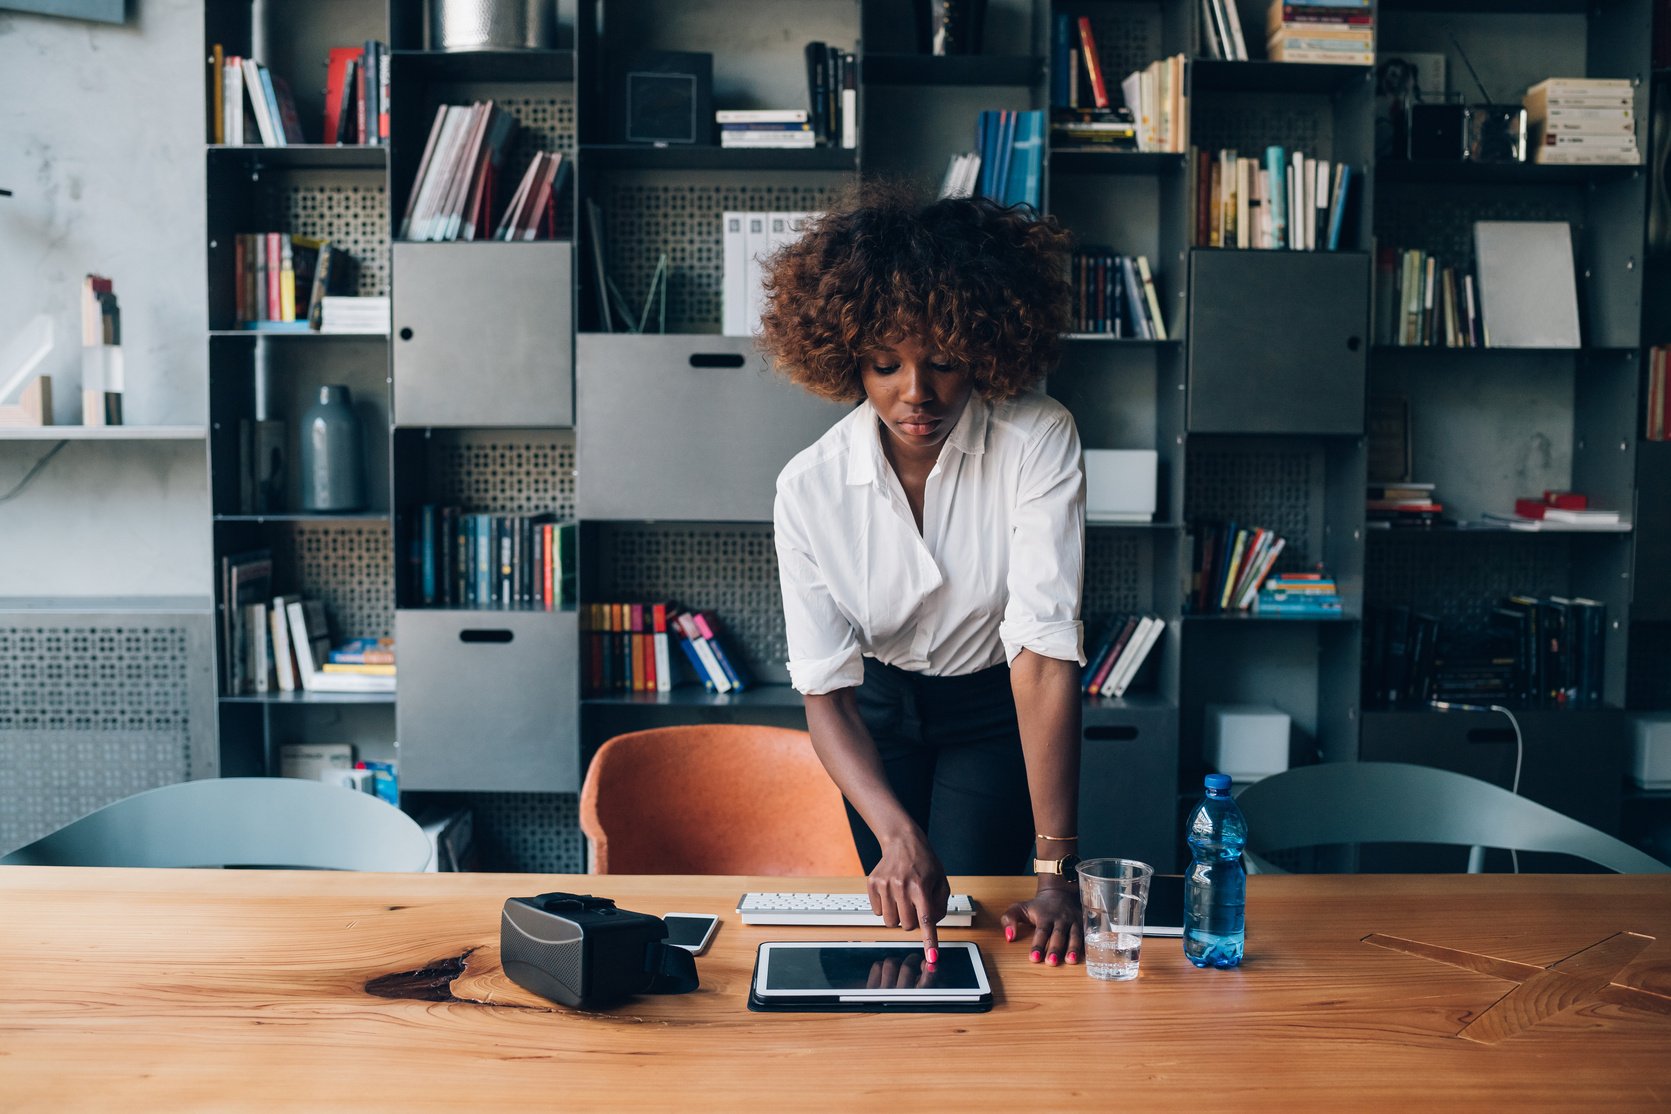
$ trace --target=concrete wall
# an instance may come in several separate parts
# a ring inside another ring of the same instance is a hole
[[[14,192],[0,201],[0,336],[6,336],[43,311],[55,318],[57,347],[49,360],[60,422],[79,420],[79,282],[88,271],[112,276],[121,303],[129,424],[204,425],[207,416],[206,383],[202,23],[204,0],[133,0],[126,25],[88,23],[37,15],[0,13],[0,187]],[[204,443],[70,443],[17,498],[0,504],[0,596],[209,594],[213,582]],[[0,442],[0,497],[10,490],[54,442]]]

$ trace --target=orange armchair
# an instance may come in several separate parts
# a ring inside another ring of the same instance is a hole
[[[715,724],[680,726],[632,732],[608,739],[595,756],[586,775],[579,802],[580,826],[590,841],[592,873],[853,876],[862,874],[840,794],[817,758],[806,732],[766,726]]]

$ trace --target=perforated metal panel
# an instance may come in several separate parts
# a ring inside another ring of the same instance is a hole
[[[808,176],[800,176],[799,183],[741,185],[734,177],[689,171],[672,180],[667,175],[622,172],[608,177],[600,196],[610,274],[634,309],[642,306],[661,253],[668,253],[667,332],[717,332],[722,319],[723,264],[721,214],[726,211],[819,211],[831,204],[838,186],[833,182],[807,185]]]
[[[209,615],[57,615],[45,613],[0,616],[0,854],[17,848],[109,803],[150,788],[212,774],[217,766],[211,739],[213,712]]]
[[[1191,521],[1233,520],[1239,525],[1253,525],[1273,530],[1287,542],[1276,564],[1276,571],[1303,570],[1321,558],[1324,486],[1324,462],[1322,449],[1303,445],[1258,447],[1224,446],[1192,440],[1187,447],[1186,482],[1186,518]]]
[[[1407,606],[1438,618],[1445,632],[1483,633],[1491,608],[1510,594],[1563,595],[1569,591],[1572,554],[1569,539],[1551,535],[1496,532],[1438,536],[1390,531],[1372,533],[1366,553],[1365,601],[1368,606]]]
[[[1081,616],[1085,629],[1084,636],[1088,651],[1114,616],[1145,610],[1152,606],[1152,596],[1147,586],[1151,583],[1152,549],[1138,532],[1094,529],[1087,533],[1086,566],[1082,599]]]
[[[1089,15],[1103,73],[1113,82],[1132,72],[1143,69],[1161,55],[1162,18],[1160,4],[1120,3],[1099,5],[1079,13]]]
[[[578,797],[572,794],[475,793],[465,797],[473,812],[474,837],[487,871],[569,874],[585,871],[584,838],[578,827]]]
[[[1576,226],[1583,221],[1585,209],[1583,193],[1572,189],[1518,186],[1513,189],[1494,187],[1389,183],[1375,189],[1375,233],[1380,243],[1405,248],[1418,248],[1433,254],[1448,264],[1470,267],[1474,266],[1473,226],[1476,221],[1569,221],[1575,226],[1575,248],[1577,243]]]
[[[1232,148],[1244,157],[1261,157],[1268,145],[1278,145],[1322,159],[1333,159],[1333,116],[1328,100],[1313,95],[1270,93],[1228,93],[1212,91],[1196,93],[1197,106],[1191,117],[1190,143],[1205,149]]]
[[[381,175],[297,171],[284,175],[281,186],[265,195],[273,209],[267,215],[267,226],[294,234],[329,239],[333,246],[347,251],[359,264],[355,293],[362,296],[388,295],[390,287],[388,198]]]
[[[294,591],[323,602],[334,637],[390,637],[393,633],[394,597],[390,533],[387,523],[298,523],[274,530],[272,537],[276,584],[295,585]]]
[[[720,618],[725,646],[738,648],[758,680],[787,684],[787,649],[775,547],[770,525],[716,525],[635,524],[601,528],[598,584],[585,586],[586,597],[597,600],[670,600],[701,609]]]
[[[435,502],[460,506],[470,513],[526,513],[555,512],[560,519],[575,517],[575,444],[573,431],[514,433],[460,433],[448,436],[439,435],[429,454],[430,477],[429,488]]]

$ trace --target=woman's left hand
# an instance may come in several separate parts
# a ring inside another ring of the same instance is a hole
[[[1040,888],[1032,899],[1012,904],[1001,917],[1006,939],[1012,941],[1018,939],[1027,929],[1031,928],[1031,961],[1055,966],[1062,963],[1077,964],[1083,957],[1083,933],[1081,907],[1077,890],[1067,887]]]

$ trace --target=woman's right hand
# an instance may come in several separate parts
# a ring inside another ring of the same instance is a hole
[[[881,840],[882,857],[868,878],[868,892],[873,912],[881,916],[885,925],[910,930],[921,928],[927,960],[931,965],[938,961],[936,924],[945,914],[950,891],[944,870],[924,834],[913,825],[910,830],[890,839]]]

